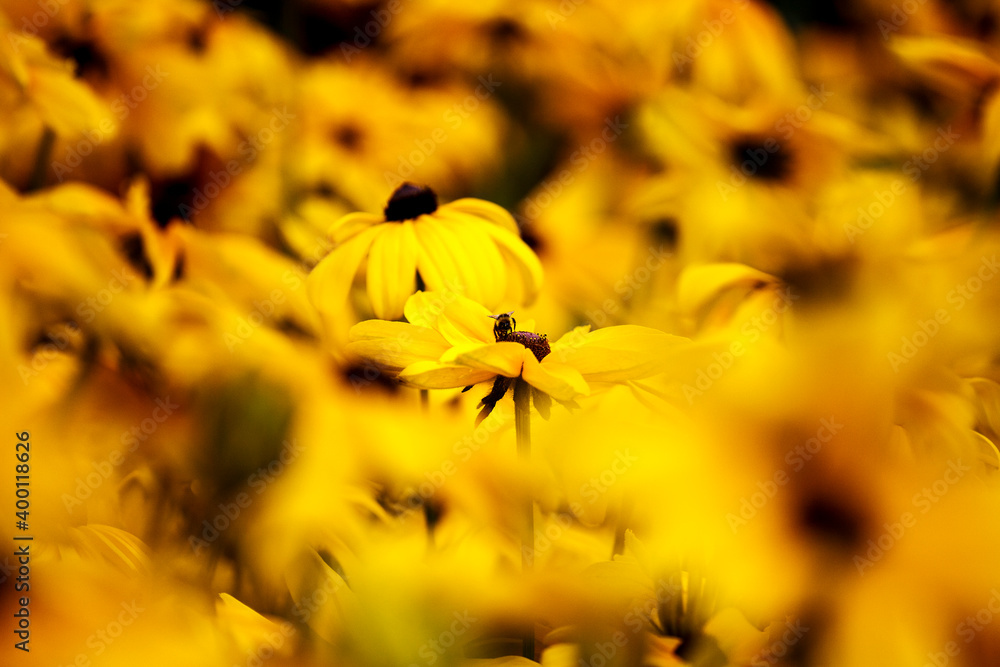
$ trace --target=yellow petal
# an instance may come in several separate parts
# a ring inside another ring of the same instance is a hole
[[[315,266],[307,280],[309,297],[316,309],[322,313],[331,314],[341,313],[347,309],[349,293],[355,276],[374,239],[385,227],[372,227],[337,247]]]
[[[369,258],[367,278],[367,291],[373,311],[378,318],[386,320],[394,320],[402,316],[405,302],[416,290],[417,241],[410,221],[399,224],[387,224],[372,244]]]
[[[413,223],[419,246],[418,269],[425,285],[431,291],[464,292],[467,287],[467,283],[450,248],[437,228],[438,221],[429,216],[422,216]]]
[[[591,324],[576,327],[562,336],[552,344],[551,348],[554,352],[557,348],[566,347],[575,347],[591,329]]]
[[[539,363],[532,352],[525,347],[523,357],[522,378],[533,386],[560,401],[570,401],[582,395],[588,395],[590,391],[588,384],[577,370],[567,365],[554,361],[549,362],[549,357],[545,358],[544,363]]]
[[[453,292],[418,292],[407,300],[403,312],[410,323],[435,329],[454,346],[471,343],[491,343],[496,341],[492,332],[494,321],[488,316],[492,315],[486,308],[472,300]]]
[[[708,305],[723,292],[728,289],[739,286],[748,289],[759,283],[767,284],[777,282],[776,278],[768,274],[739,263],[714,263],[685,268],[678,280],[678,299],[681,312],[687,314],[694,314],[702,308]]]
[[[36,106],[42,119],[60,136],[74,137],[97,128],[109,128],[107,132],[101,135],[103,141],[113,137],[117,132],[115,118],[104,104],[88,86],[65,71],[49,69],[43,66],[34,69],[34,75],[29,84],[28,94]]]
[[[452,212],[458,212],[479,218],[509,231],[514,234],[519,234],[519,228],[514,218],[506,209],[492,202],[473,198],[463,198],[444,205],[438,210]]]
[[[468,366],[472,368],[489,371],[509,377],[518,377],[521,373],[522,361],[524,346],[513,342],[502,342],[489,344],[470,344],[454,347],[440,358],[441,362]]]
[[[421,361],[410,365],[401,372],[399,378],[411,385],[425,389],[438,389],[464,387],[488,380],[495,377],[495,373],[483,370],[431,361]]]
[[[216,614],[219,621],[220,627],[228,631],[228,635],[233,639],[241,652],[248,654],[258,651],[269,642],[273,633],[282,631],[278,622],[266,617],[247,605],[226,593],[221,593],[216,602]],[[286,647],[284,654],[290,653],[290,647]],[[274,643],[270,648],[281,648]]]
[[[421,246],[421,265],[432,264],[436,267],[436,272],[444,282],[443,286],[452,291],[461,292],[476,297],[483,292],[482,277],[476,263],[477,259],[475,249],[464,246],[460,237],[455,234],[452,229],[435,215],[420,217],[414,224]]]
[[[507,269],[502,255],[494,242],[482,228],[483,224],[479,221],[454,217],[443,212],[439,212],[438,217],[442,225],[449,230],[465,253],[471,260],[471,269],[478,273],[475,283],[477,291],[472,291],[471,284],[467,287],[465,294],[492,309],[499,306],[507,290]]]
[[[436,360],[450,348],[449,344],[435,330],[402,322],[390,322],[379,320],[369,320],[360,323],[351,328],[350,335],[352,342],[346,347],[349,352],[393,370],[400,370],[418,361]]]
[[[554,362],[561,362],[572,366],[589,382],[621,382],[644,378],[664,370],[667,361],[676,348],[689,344],[689,339],[665,333],[655,329],[634,325],[624,325],[604,328],[587,333],[565,344],[554,347],[551,356]]]
[[[485,225],[481,227],[498,245],[501,251],[507,255],[511,262],[517,269],[522,280],[525,300],[530,301],[540,290],[543,278],[543,272],[539,259],[535,254],[523,241],[519,235],[503,228],[490,225]]]
[[[99,558],[130,574],[147,572],[150,564],[149,549],[139,538],[123,530],[110,526],[98,524],[89,524],[76,528],[71,528],[69,535],[71,541],[81,555],[95,559]]]
[[[360,212],[355,212],[344,216],[338,219],[329,229],[327,233],[333,242],[337,244],[341,244],[365,230],[373,226],[384,222],[382,216],[370,213]]]
[[[984,52],[983,48],[975,41],[958,39],[953,36],[941,37],[922,36],[914,37],[894,36],[890,44],[891,50],[916,71],[945,88],[955,91],[970,91],[981,86],[994,79],[1000,72],[997,62]]]

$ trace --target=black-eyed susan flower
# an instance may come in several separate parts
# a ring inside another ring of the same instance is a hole
[[[482,200],[465,198],[439,206],[434,192],[429,188],[406,183],[395,189],[382,214],[354,213],[343,217],[332,226],[331,235],[337,247],[315,267],[309,279],[310,297],[320,312],[327,316],[342,315],[348,303],[352,284],[363,265],[367,292],[365,309],[381,319],[392,320],[402,316],[407,299],[417,290],[418,280],[431,291],[461,294],[490,308],[504,304],[519,304],[532,299],[540,287],[543,273],[538,259],[520,237],[513,217],[499,206]]]
[[[644,378],[664,370],[668,356],[688,340],[647,327],[625,325],[590,331],[589,325],[576,328],[551,343],[545,335],[530,331],[533,326],[530,322],[520,331],[509,314],[495,315],[482,305],[460,295],[437,292],[418,292],[406,301],[405,312],[409,323],[369,320],[352,327],[349,350],[399,373],[400,380],[424,390],[465,387],[495,379],[494,390],[483,399],[483,418],[504,395],[512,380],[520,378],[532,387],[536,405],[545,415],[548,397],[566,403],[590,394],[593,383],[618,383]]]

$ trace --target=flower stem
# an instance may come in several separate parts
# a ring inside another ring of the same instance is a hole
[[[531,450],[530,421],[530,403],[531,389],[529,384],[519,377],[515,382],[514,391],[515,419],[515,426],[518,456],[524,461],[530,460]],[[522,571],[526,576],[533,569],[534,543],[533,499],[529,496],[526,501],[522,538]],[[523,657],[531,660],[535,660],[535,650],[534,623],[532,622],[525,630],[523,641]]]

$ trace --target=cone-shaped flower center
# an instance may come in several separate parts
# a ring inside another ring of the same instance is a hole
[[[503,341],[516,342],[531,350],[534,354],[537,360],[540,361],[550,353],[551,349],[546,335],[522,331],[513,331],[506,334],[502,339]]]
[[[550,353],[551,349],[546,335],[516,330],[516,320],[512,317],[513,311],[491,316],[490,317],[497,320],[493,330],[494,335],[497,342],[516,342],[531,350],[539,362]]]
[[[408,182],[399,186],[392,194],[384,210],[385,221],[402,221],[416,218],[422,215],[435,212],[438,207],[436,194],[428,186],[418,186]]]

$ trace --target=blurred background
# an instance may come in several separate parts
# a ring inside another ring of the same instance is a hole
[[[0,0],[0,418],[9,443],[0,463],[2,664],[21,665],[590,665],[992,665],[1000,655],[1000,487],[999,282],[1000,2],[888,0],[804,3],[727,0],[238,1]],[[453,281],[490,313],[514,310],[521,329],[606,343],[625,330],[670,334],[671,350],[589,347],[588,395],[532,413],[532,456],[518,458],[510,396],[480,425],[475,416],[490,383],[420,391],[397,377],[411,363],[439,363],[461,308],[416,321],[410,298],[445,298]],[[435,208],[400,221],[385,208],[405,182],[431,188]],[[353,325],[371,319],[393,320],[382,353],[367,356],[349,345]],[[391,233],[417,224],[438,226],[409,264],[385,250]],[[12,618],[30,609],[30,653],[15,647]],[[30,513],[18,517],[16,474],[30,474]],[[30,578],[13,554],[30,534]],[[16,458],[17,433],[31,440],[29,462]]]

